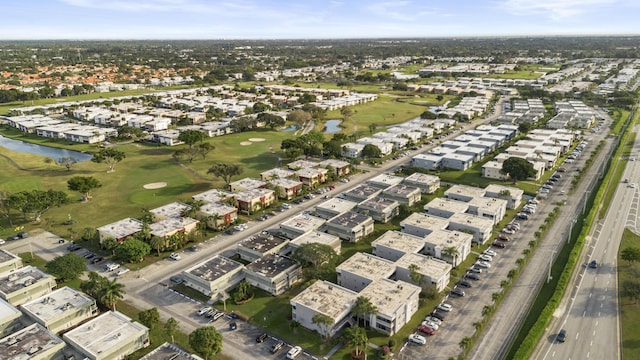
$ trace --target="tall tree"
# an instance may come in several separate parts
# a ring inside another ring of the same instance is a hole
[[[536,175],[536,172],[534,168],[532,163],[525,159],[517,157],[510,157],[503,162],[503,166],[501,170],[500,169],[501,174],[508,174],[514,184],[519,180],[523,180]]]
[[[149,244],[152,249],[157,251],[157,256],[160,257],[160,251],[164,249],[166,245],[167,241],[163,238],[158,236],[152,236],[150,240],[149,239]]]
[[[199,354],[203,356],[207,360],[222,351],[223,339],[222,334],[214,327],[211,326],[207,327],[202,327],[195,330],[189,334],[189,345]]]
[[[225,185],[229,185],[233,176],[237,176],[241,174],[244,170],[241,166],[237,164],[219,163],[215,163],[208,169],[207,173],[221,178],[225,181]]]
[[[299,129],[302,129],[305,124],[306,123],[312,119],[312,118],[311,114],[305,111],[301,110],[293,110],[288,114],[287,119],[289,121],[296,123]]]
[[[454,265],[457,264],[457,257],[459,256],[459,252],[457,248],[454,246],[450,246],[443,249],[442,250],[442,255],[451,258]]]
[[[57,163],[62,166],[66,167],[67,171],[70,171],[73,165],[75,165],[78,161],[76,158],[72,157],[63,157],[59,158]]]
[[[160,315],[158,310],[155,306],[153,308],[138,312],[138,318],[141,323],[150,329],[152,329],[160,323]]]
[[[61,281],[73,280],[78,278],[87,268],[86,261],[85,259],[73,253],[68,253],[66,254],[55,258],[46,264],[46,270]]]
[[[108,164],[109,168],[108,172],[113,172],[117,164],[126,158],[126,154],[123,152],[114,148],[103,148],[93,154],[91,161],[97,163],[103,163]]]
[[[368,342],[368,338],[365,329],[360,327],[350,327],[345,330],[343,335],[345,343],[350,346],[356,347],[355,352],[356,357],[360,356],[363,350],[360,349],[365,348]]]
[[[20,211],[26,219],[39,222],[41,216],[53,207],[58,207],[69,202],[67,194],[63,191],[47,190],[33,190],[29,191],[24,191],[14,194],[12,194],[5,200],[10,207]]]
[[[112,280],[106,280],[101,289],[99,295],[99,300],[106,306],[115,311],[117,301],[123,298],[126,293],[125,289],[125,285],[117,282],[117,277]]]
[[[149,254],[151,249],[150,245],[144,242],[134,238],[128,238],[115,249],[115,257],[123,261],[133,263],[141,262],[145,256]]]
[[[0,215],[1,215],[5,218],[6,218],[10,226],[13,226],[12,218],[11,213],[12,207],[8,199],[9,199],[11,193],[7,191],[4,191],[0,190]]]
[[[317,278],[324,273],[335,271],[335,267],[338,256],[334,250],[329,245],[317,243],[309,243],[301,245],[297,248],[292,255],[292,258],[300,262],[307,275],[310,275],[310,278]]]
[[[103,288],[107,281],[107,279],[101,276],[95,271],[88,272],[88,280],[81,281],[80,286],[80,290],[92,297],[98,299]]]
[[[179,327],[179,321],[178,321],[172,317],[166,321],[166,322],[164,326],[164,330],[171,336],[172,342],[175,342],[174,338],[174,334],[175,334]]]
[[[87,200],[91,198],[90,193],[91,190],[102,187],[102,184],[97,179],[93,177],[75,176],[67,181],[69,191],[70,190],[80,192],[83,196],[83,200]]]
[[[370,158],[368,159],[375,158],[379,158],[383,155],[382,154],[381,150],[375,145],[371,144],[367,144],[363,147],[362,152],[362,156],[365,158]]]
[[[378,311],[377,307],[373,304],[369,298],[365,296],[359,296],[356,300],[352,308],[352,315],[358,319],[358,326],[360,322],[359,320],[376,315]],[[367,323],[365,320],[365,324]]]
[[[320,330],[319,332],[326,341],[330,338],[330,330],[334,323],[334,319],[324,314],[320,313],[316,313],[312,318],[312,323],[316,325]]]

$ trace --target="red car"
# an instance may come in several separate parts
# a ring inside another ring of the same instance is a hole
[[[429,336],[435,335],[435,330],[432,328],[428,326],[420,325],[417,330],[422,333],[424,334],[431,335]]]
[[[506,248],[506,244],[505,243],[496,241],[492,243],[492,246],[502,248]]]

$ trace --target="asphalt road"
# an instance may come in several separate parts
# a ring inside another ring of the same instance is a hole
[[[630,183],[620,182],[605,218],[599,222],[588,244],[584,259],[585,266],[581,268],[573,284],[572,290],[566,294],[561,307],[555,315],[556,319],[547,330],[538,348],[538,354],[544,359],[620,359],[619,346],[620,342],[619,329],[619,312],[617,300],[617,255],[624,228],[628,227],[637,233],[640,198],[639,188],[633,188],[629,185],[640,180],[640,166],[637,161],[628,161],[623,178],[629,179]],[[568,337],[564,344],[556,341],[556,335],[562,329],[566,329]],[[636,135],[632,154],[640,154],[640,135]],[[599,265],[595,270],[585,265],[592,260],[596,260]]]
[[[545,238],[541,240],[534,253],[498,309],[481,335],[478,341],[470,353],[469,358],[481,360],[489,360],[505,358],[510,343],[515,336],[521,324],[524,320],[541,284],[546,280],[550,257],[555,256],[559,248],[566,239],[573,224],[577,207],[582,205],[581,199],[585,196],[587,191],[601,174],[597,171],[604,162],[609,150],[613,143],[611,138],[605,138],[611,119],[603,113],[607,119],[601,131],[595,134],[587,133],[590,149],[584,152],[577,163],[565,166],[569,171],[563,174],[563,178],[576,169],[583,168],[587,155],[600,140],[605,140],[604,146],[600,149],[591,165],[590,171],[584,174],[582,180],[572,192],[567,196],[565,205],[560,207],[560,212]],[[560,200],[553,192],[547,201],[552,202]]]

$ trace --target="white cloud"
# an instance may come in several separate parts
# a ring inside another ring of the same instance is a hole
[[[377,2],[378,3],[369,4],[365,9],[377,16],[390,20],[403,21],[415,21],[436,13],[431,9],[427,9],[418,4],[405,0],[398,0],[400,1]]]
[[[576,16],[588,12],[596,11],[601,7],[610,7],[616,4],[624,3],[626,1],[614,0],[526,0],[506,0],[502,5],[507,11],[517,15],[534,15],[539,14],[546,15],[552,19],[557,20]]]

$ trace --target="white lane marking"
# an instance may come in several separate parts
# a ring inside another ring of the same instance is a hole
[[[586,313],[586,311],[584,311],[582,317],[585,317]]]
[[[590,299],[592,297],[592,293],[590,293],[589,296]]]
[[[575,339],[577,340],[579,336],[579,331],[577,334],[576,332],[576,335]]]
[[[603,303],[601,303],[600,307],[603,308]]]
[[[596,332],[595,328],[593,331],[593,336],[595,336]]]
[[[586,357],[589,358],[590,358],[590,352],[588,352]]]
[[[598,326],[599,322],[598,319],[595,324],[595,326]]]
[[[601,313],[602,312],[598,312],[598,317],[600,317]]]
[[[605,288],[604,291],[606,293],[608,289],[609,288]]]
[[[552,357],[554,357],[556,352],[555,351],[552,353]]]

